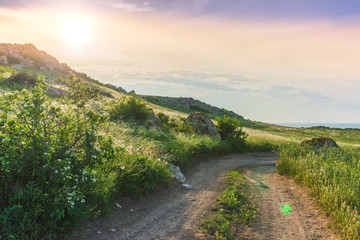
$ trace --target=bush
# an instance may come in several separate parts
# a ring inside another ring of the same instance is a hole
[[[76,104],[76,106],[80,108],[84,108],[85,104],[90,100],[97,99],[99,94],[99,90],[90,87],[85,85],[82,80],[74,75],[72,75],[72,74],[68,76],[66,81],[68,89],[68,97],[71,101],[71,103]]]
[[[222,140],[227,141],[229,141],[235,148],[240,150],[244,147],[245,143],[245,139],[246,139],[248,135],[243,131],[241,122],[235,117],[231,117],[227,115],[224,115],[223,118],[218,117],[216,118],[217,124],[216,126]]]
[[[46,87],[38,85],[30,91],[25,90],[9,94],[5,94],[0,97],[0,196],[0,236],[6,239],[55,239],[74,228],[94,211],[99,211],[106,206],[115,187],[113,162],[119,156],[119,149],[114,148],[111,139],[105,139],[98,134],[98,128],[106,118],[88,109],[74,112],[64,112],[58,107],[50,103],[45,95]]]
[[[110,104],[110,108],[109,112],[111,120],[120,120],[118,119],[131,120],[129,119],[135,120],[144,121],[148,119],[151,113],[151,110],[147,108],[146,104],[140,99],[137,98],[135,94],[131,95],[133,96],[128,97],[124,96],[119,100],[118,101],[114,101]]]
[[[27,84],[33,86],[34,86],[38,83],[44,83],[44,81],[42,77],[35,75],[37,74],[33,74],[26,72],[19,72],[9,78],[9,82],[19,84]]]
[[[188,134],[192,134],[196,132],[194,130],[193,128],[193,124],[190,122],[186,120],[188,119],[184,118],[180,118],[181,123],[175,128],[176,131]]]
[[[166,115],[162,113],[159,113],[156,115],[160,123],[162,129],[168,132],[171,131],[179,132],[183,133],[190,134],[194,133],[194,131],[191,123],[186,120],[186,118],[180,118],[180,122],[173,119]]]

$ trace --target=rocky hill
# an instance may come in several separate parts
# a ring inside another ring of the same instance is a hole
[[[181,109],[192,110],[193,110],[210,114],[219,115],[227,114],[233,117],[236,117],[243,120],[243,116],[237,114],[232,111],[227,110],[223,108],[219,108],[211,105],[192,98],[190,97],[173,97],[151,96],[145,96],[147,97],[143,97],[148,101],[154,103],[154,104],[165,105],[169,107],[173,106]]]
[[[129,94],[135,93],[134,91],[128,92],[121,87],[117,87],[111,84],[104,84],[89,77],[85,74],[76,72],[65,64],[61,64],[56,58],[48,54],[44,51],[39,50],[32,44],[20,44],[0,43],[0,65],[7,65],[17,69],[28,68],[36,68],[40,70],[61,72],[66,75],[72,73],[83,79],[102,85],[122,93]],[[165,105],[170,108],[173,107],[193,111],[203,112],[208,114],[221,115],[227,113],[228,115],[238,117],[239,119],[243,119],[243,117],[231,111],[213,106],[192,98],[186,97],[182,97],[178,98],[174,97],[150,96],[146,96],[145,99],[150,102],[161,105]]]
[[[0,43],[0,64],[5,65],[10,65],[18,69],[27,68],[25,67],[33,68],[37,68],[41,70],[59,71],[64,73],[68,73],[71,69],[67,66],[65,64],[61,64],[57,59],[43,51],[38,50],[33,44],[18,44]]]

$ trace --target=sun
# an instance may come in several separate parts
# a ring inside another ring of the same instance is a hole
[[[89,42],[90,38],[90,33],[88,24],[86,20],[85,19],[77,18],[71,18],[66,20],[65,20],[62,25],[62,33],[63,37],[66,41],[68,43],[75,46],[80,46],[85,44]]]

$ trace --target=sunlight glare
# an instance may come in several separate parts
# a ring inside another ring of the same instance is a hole
[[[78,18],[73,18],[66,20],[63,24],[62,34],[67,43],[68,43],[75,46],[80,46],[86,44],[90,39],[90,33],[88,24],[84,19]]]

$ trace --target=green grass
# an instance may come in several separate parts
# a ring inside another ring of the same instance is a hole
[[[138,121],[126,120],[112,121],[104,120],[99,126],[99,135],[105,138],[111,137],[113,141],[113,148],[118,149],[116,157],[107,163],[91,169],[91,176],[97,181],[84,191],[89,193],[86,203],[88,207],[83,211],[74,212],[72,216],[82,216],[78,219],[64,220],[65,214],[68,218],[70,213],[61,210],[53,214],[60,219],[37,222],[38,228],[28,239],[51,239],[68,235],[73,229],[82,220],[108,211],[114,198],[119,195],[134,196],[139,196],[147,191],[151,191],[158,184],[170,182],[168,163],[179,165],[183,169],[189,167],[195,159],[238,152],[229,142],[214,138],[169,130],[164,132],[150,127],[146,121]],[[344,231],[345,236],[357,236],[354,229],[359,220],[355,218],[359,203],[359,195],[357,182],[360,177],[356,171],[360,166],[357,162],[359,158],[354,146],[360,144],[359,130],[348,130],[319,128],[301,129],[284,127],[244,120],[240,120],[245,127],[244,131],[249,134],[243,151],[270,151],[276,149],[281,149],[281,164],[278,169],[280,173],[290,175],[307,184],[323,185],[328,187],[314,190],[319,196],[326,192],[324,202],[335,209],[328,213],[336,219],[336,225]],[[229,172],[227,176],[229,187],[221,196],[212,220],[207,221],[209,227],[213,226],[215,230],[206,230],[218,239],[232,239],[234,228],[234,222],[246,224],[250,223],[253,215],[251,205],[248,206],[245,181],[237,172]],[[20,232],[27,228],[32,228],[31,224],[24,226],[12,224],[16,220],[13,214],[22,213],[27,223],[31,222],[44,209],[31,203],[35,200],[41,202],[44,197],[36,185],[33,190],[30,185],[23,188],[23,194],[32,197],[26,204],[1,205],[0,214],[0,230],[13,233]],[[330,137],[337,141],[344,150],[341,154],[322,154],[321,160],[317,155],[307,155],[298,149],[288,150],[281,146],[290,142],[294,143],[317,136]],[[5,92],[12,92],[29,87],[24,85],[7,83],[3,80],[20,71],[10,67],[0,66],[0,88]],[[167,105],[146,104],[157,113],[162,112],[178,121],[194,110],[185,111],[181,109],[169,109]],[[104,98],[88,103],[85,107],[106,119],[108,98]],[[48,98],[52,105],[61,106],[63,113],[75,111],[75,107],[64,97]],[[85,82],[103,91],[109,92],[114,96],[120,99],[123,95],[84,75]],[[23,71],[62,78],[66,77],[60,73],[44,72],[34,69],[24,69]],[[36,235],[42,229],[46,229],[47,224],[52,224],[53,232],[49,231],[46,236]],[[316,175],[319,169],[325,169],[328,175]],[[58,179],[59,187],[71,185],[63,183]],[[37,212],[26,211],[24,205]],[[333,182],[339,176],[338,182]],[[325,178],[327,183],[321,182]],[[18,190],[16,185],[13,190]],[[52,193],[56,197],[58,193]]]
[[[342,239],[360,239],[360,218],[358,212],[360,205],[360,154],[358,148],[347,147],[346,149],[326,148],[316,151],[311,148],[306,148],[298,144],[293,144],[282,145],[278,150],[280,157],[277,163],[277,169],[278,173],[292,177],[299,182],[308,186],[321,204],[326,213],[330,216],[339,232]]]
[[[150,128],[145,125],[140,125],[134,122],[111,122],[107,127],[111,133],[118,145],[122,146],[130,153],[146,155],[153,159],[160,159],[166,162],[176,164],[183,168],[188,167],[193,159],[198,158],[204,158],[210,155],[218,155],[237,152],[229,143],[218,139],[194,134],[188,134],[176,132],[171,132],[165,133],[154,128]]]
[[[309,128],[296,128],[290,127],[280,126],[269,124],[262,124],[263,126],[262,130],[268,133],[289,139],[291,141],[300,142],[304,140],[313,138],[318,137],[328,137],[334,139],[338,144],[355,145],[360,145],[360,129],[350,129],[328,128],[315,127]]]
[[[237,171],[228,171],[225,178],[228,188],[222,192],[217,204],[213,209],[214,212],[212,216],[202,221],[202,225],[203,229],[200,231],[208,235],[213,239],[226,240],[236,239],[236,235],[242,224],[251,225],[252,221],[256,216],[256,209],[249,199],[248,184],[245,177]]]

